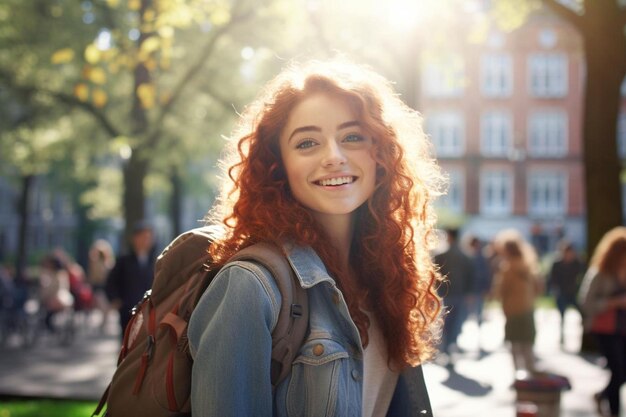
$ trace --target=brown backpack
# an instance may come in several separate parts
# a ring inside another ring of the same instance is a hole
[[[143,299],[133,310],[133,315],[125,330],[117,368],[92,417],[100,415],[106,403],[107,410],[103,416],[114,417],[131,416],[136,417],[191,416],[190,400],[192,359],[190,355],[187,334],[188,321],[201,296],[218,271],[210,269],[210,259],[207,249],[214,237],[209,226],[192,230],[177,237],[161,254],[156,261],[154,283]],[[229,261],[250,261],[263,265],[271,272],[281,293],[282,301],[278,320],[272,334],[272,383],[274,387],[289,374],[292,362],[304,340],[308,324],[308,304],[305,290],[298,283],[291,267],[280,249],[267,243],[258,243],[242,250]]]

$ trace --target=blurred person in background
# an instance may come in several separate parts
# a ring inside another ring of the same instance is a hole
[[[57,332],[53,322],[55,315],[65,310],[73,307],[74,299],[70,291],[70,284],[69,275],[62,262],[56,255],[52,254],[45,257],[41,262],[41,267],[39,280],[40,290],[40,300],[45,311],[45,324],[47,329],[52,333]]]
[[[458,349],[457,340],[461,332],[463,324],[467,316],[467,303],[474,284],[474,269],[472,261],[468,255],[463,252],[458,242],[458,229],[451,228],[446,230],[448,249],[434,257],[434,262],[439,268],[440,273],[446,278],[445,284],[440,287],[440,294],[443,298],[446,313],[442,337],[441,351],[449,355],[453,346]]]
[[[15,286],[13,280],[13,275],[10,271],[9,268],[2,264],[0,264],[0,311],[6,311],[12,309],[15,303]]]
[[[493,274],[489,261],[485,255],[483,242],[477,237],[469,234],[465,239],[467,248],[466,252],[472,262],[474,271],[474,275],[471,298],[469,304],[469,313],[475,315],[479,330],[484,319],[483,315],[484,305],[486,299],[491,291]]]
[[[91,286],[87,281],[85,272],[82,266],[76,262],[68,252],[61,248],[56,247],[53,252],[53,255],[61,264],[68,274],[69,284],[69,289],[71,294],[74,299],[74,310],[80,312],[90,313],[94,302],[93,292]]]
[[[547,286],[548,294],[553,295],[561,317],[560,336],[561,345],[564,343],[564,333],[565,313],[568,307],[573,307],[579,312],[577,300],[577,296],[581,280],[586,268],[584,263],[579,257],[572,243],[568,241],[560,241],[558,248],[558,254],[551,267],[547,282]]]
[[[499,257],[499,262],[494,274],[494,296],[500,300],[505,318],[505,341],[509,342],[514,365],[516,371],[526,371],[532,373],[536,371],[535,360],[533,349],[536,332],[534,317],[534,306],[536,298],[540,292],[541,286],[537,256],[532,245],[523,238],[516,230],[506,230],[499,233],[494,240]]]
[[[151,288],[154,275],[154,265],[156,254],[152,225],[148,222],[143,220],[136,223],[133,227],[130,239],[130,251],[118,257],[113,268],[108,275],[105,290],[112,307],[118,309],[122,335],[131,316],[131,310],[142,298],[145,292]]]
[[[115,258],[113,250],[109,242],[103,239],[96,239],[93,243],[89,251],[89,260],[87,274],[88,281],[92,287],[94,294],[94,306],[102,313],[102,321],[100,327],[101,331],[104,330],[107,324],[110,310],[110,305],[105,292],[105,286],[108,275],[115,264]]]
[[[599,349],[606,358],[608,368],[611,374],[606,388],[593,397],[600,415],[618,417],[620,412],[620,390],[626,379],[626,227],[616,227],[605,234],[597,246],[591,259],[589,268],[582,283],[579,294],[584,321],[584,327],[595,336]],[[609,408],[605,409],[607,401]]]

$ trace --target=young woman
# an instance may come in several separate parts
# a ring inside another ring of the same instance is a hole
[[[505,340],[509,342],[515,370],[532,372],[536,371],[533,348],[536,332],[534,317],[534,305],[541,288],[539,279],[537,258],[534,249],[518,232],[511,230],[506,230],[499,233],[495,238],[496,249],[500,258],[495,274],[494,287],[494,295],[500,299],[505,319]]]
[[[607,360],[607,364],[611,374],[608,384],[603,391],[595,395],[596,404],[601,415],[618,416],[620,411],[620,388],[626,381],[626,227],[616,227],[605,234],[596,248],[590,262],[590,267],[581,286],[580,293],[585,329],[595,335],[600,350]],[[606,413],[605,403],[608,399],[610,414]]]
[[[192,315],[189,330],[190,347],[195,359],[192,382],[192,408],[194,416],[345,416],[430,415],[426,392],[415,392],[416,379],[423,378],[419,364],[432,355],[439,330],[440,301],[435,290],[440,279],[429,257],[434,219],[430,201],[438,192],[440,172],[430,154],[419,115],[403,104],[383,77],[358,66],[336,62],[316,63],[290,67],[269,83],[257,101],[247,108],[231,141],[231,152],[224,163],[232,184],[224,189],[213,220],[222,223],[225,235],[209,247],[216,263],[223,266],[234,253],[256,242],[269,242],[282,248],[308,296],[310,313],[308,335],[292,366],[291,374],[273,390],[270,381],[271,333],[278,314],[280,293],[268,272],[226,265],[215,278]]]

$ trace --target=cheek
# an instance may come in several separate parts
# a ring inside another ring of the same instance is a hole
[[[371,184],[375,184],[380,168],[377,162],[369,155],[365,156],[367,162],[364,164],[364,168],[365,174]]]
[[[294,161],[290,161],[290,162],[284,165],[287,182],[292,195],[297,198],[301,194],[302,190],[306,185],[307,180],[306,171],[302,164],[294,163]]]

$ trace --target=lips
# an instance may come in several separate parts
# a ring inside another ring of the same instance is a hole
[[[315,184],[323,186],[339,186],[353,183],[357,177],[351,176],[341,176],[339,177],[327,178],[316,181],[315,180]]]

